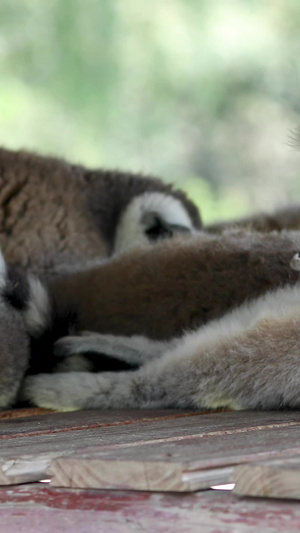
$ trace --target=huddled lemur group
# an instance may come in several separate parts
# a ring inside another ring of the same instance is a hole
[[[88,169],[57,159],[0,149],[0,242],[3,254],[0,258],[0,407],[4,408],[21,401],[53,409],[110,408],[133,407],[262,408],[299,407],[300,358],[300,286],[298,282],[300,239],[300,207],[294,207],[269,215],[259,215],[243,220],[203,227],[197,208],[182,192],[153,178],[118,172]]]

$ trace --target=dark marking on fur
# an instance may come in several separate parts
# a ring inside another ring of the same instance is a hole
[[[29,287],[26,275],[22,273],[19,269],[13,267],[9,267],[7,271],[7,282],[2,295],[4,298],[11,306],[20,311],[23,311],[27,308],[29,299]]]
[[[184,226],[175,224],[170,224],[163,219],[158,213],[154,212],[148,212],[143,215],[141,221],[145,228],[145,233],[148,237],[150,241],[155,242],[159,239],[164,238],[170,238],[176,234],[181,233],[190,233],[190,229]]]

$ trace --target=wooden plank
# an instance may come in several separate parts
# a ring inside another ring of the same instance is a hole
[[[115,412],[90,411],[75,413],[59,413],[32,420],[32,424],[19,420],[15,430],[16,436],[11,432],[15,425],[10,421],[1,422],[5,427],[0,445],[0,462],[1,484],[9,484],[30,481],[36,481],[47,476],[47,468],[54,459],[76,453],[82,457],[96,456],[96,460],[117,461],[129,461],[138,459],[144,462],[165,462],[179,464],[184,476],[189,476],[189,482],[193,491],[198,486],[204,487],[228,481],[229,471],[234,465],[255,460],[268,458],[276,455],[300,453],[300,417],[299,412],[260,413],[256,412],[229,412],[205,414],[190,413],[152,412],[145,411]],[[146,419],[147,413],[153,417]]]
[[[49,413],[53,413],[53,410],[46,410],[48,409],[29,407],[31,408],[14,409],[2,411],[0,411],[0,420],[12,419],[28,417],[40,415],[44,415]]]
[[[295,499],[300,499],[300,455],[292,457],[287,457],[284,459],[274,459],[269,461],[265,461],[253,464],[248,464],[237,467],[234,471],[233,476],[233,480],[236,484],[234,491],[236,494],[254,496]]]
[[[248,431],[265,428],[300,425],[300,411],[279,412],[233,411],[219,411],[205,412],[181,410],[152,410],[93,410],[59,413],[50,413],[44,416],[39,413],[16,420],[10,417],[6,420],[0,421],[0,453],[3,447],[2,440],[33,436],[101,428],[107,428],[115,426],[125,426],[135,424],[146,424],[147,430],[147,438],[152,434],[156,437],[156,431],[162,428],[165,434],[168,430],[173,437],[177,427],[183,437],[186,432],[190,433],[192,427],[198,432],[201,427],[201,434],[230,432],[239,431]],[[137,432],[139,436],[144,435],[140,427]],[[135,428],[128,428],[130,434],[135,432]],[[121,428],[121,435],[125,435],[125,429]],[[105,429],[101,434],[105,435]]]
[[[46,416],[41,416],[40,412],[26,413],[25,417],[21,416],[8,416],[6,420],[0,421],[0,441],[3,440],[21,437],[42,435],[50,433],[61,433],[69,431],[81,430],[104,427],[134,424],[159,420],[172,420],[199,415],[196,411],[172,410],[125,410],[103,411],[92,410],[88,411],[84,411],[60,413],[48,412]]]
[[[204,433],[184,434],[181,427],[181,437],[172,435],[159,440],[147,440],[120,445],[113,445],[96,449],[90,448],[88,454],[75,453],[71,456],[53,459],[47,473],[52,477],[52,484],[56,486],[92,488],[174,491],[186,491],[207,488],[213,484],[225,483],[230,480],[234,465],[264,457],[281,454],[290,454],[300,450],[299,444],[300,430],[299,425],[286,421],[281,424],[274,424],[263,426],[259,425],[246,428],[243,424],[244,418],[234,430],[224,426],[222,431],[212,431]],[[223,413],[223,421],[231,415]]]
[[[279,429],[258,429],[257,431],[218,435],[192,435],[176,438],[167,438],[160,442],[148,441],[120,446],[104,446],[100,448],[90,448],[86,454],[75,453],[71,456],[53,459],[47,472],[51,477],[53,486],[60,486],[85,488],[128,489],[139,490],[180,491],[197,490],[207,488],[214,484],[229,483],[234,465],[274,456],[300,453],[300,427],[287,427]]]
[[[217,491],[208,491],[183,495],[181,494],[136,492],[54,489],[40,484],[12,487],[8,489],[0,488],[0,515],[5,533],[14,533],[18,531],[25,533],[36,531],[40,533],[52,533],[56,531],[64,533],[138,533],[145,531],[160,533],[198,533],[199,531],[207,533],[251,533],[255,532],[274,533],[297,533],[300,529],[300,506],[288,501],[238,498],[231,494]]]
[[[53,460],[47,472],[52,479],[50,485],[58,487],[83,488],[129,490],[171,492],[188,492],[208,488],[216,483],[220,484],[228,482],[233,471],[233,467],[205,470],[190,473],[188,470],[190,466],[183,458],[177,462],[143,460],[138,458],[125,461],[120,461],[117,453],[114,461],[104,460],[96,456],[78,456],[58,458]],[[132,450],[134,455],[138,455],[137,450]]]

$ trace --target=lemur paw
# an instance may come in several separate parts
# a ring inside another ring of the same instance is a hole
[[[34,405],[44,408],[62,411],[68,411],[93,408],[112,408],[117,398],[118,407],[123,407],[122,402],[114,393],[115,385],[118,385],[118,376],[114,373],[93,374],[86,372],[70,372],[68,373],[40,374],[35,376],[30,376],[25,379],[19,396],[20,401],[27,401]]]
[[[43,408],[64,411],[68,411],[80,409],[70,394],[69,388],[64,386],[64,374],[39,374],[39,375],[27,377],[24,381],[19,394],[19,399],[22,401],[27,401],[31,404]]]

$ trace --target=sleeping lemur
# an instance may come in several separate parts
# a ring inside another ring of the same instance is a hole
[[[161,280],[162,250],[166,248],[159,245],[152,250],[141,250],[137,264],[149,265],[140,301],[141,278],[135,278],[136,284],[122,294],[125,324],[131,324],[131,333],[117,335],[94,333],[77,337],[67,336],[56,343],[56,353],[59,357],[88,352],[105,354],[124,361],[138,369],[124,372],[70,372],[30,376],[25,379],[20,398],[42,407],[64,410],[91,408],[182,407],[208,408],[229,407],[235,409],[271,409],[300,406],[299,382],[300,378],[300,285],[297,272],[290,269],[290,261],[300,244],[300,236],[297,231],[268,236],[249,233],[247,245],[244,232],[240,235],[228,233],[226,244],[217,237],[202,249],[195,236],[186,241],[169,241],[167,256],[173,248],[180,257],[191,268],[182,277],[176,269],[177,278],[186,291],[187,301],[182,300],[183,314],[178,313],[180,290],[174,297],[174,290],[161,295],[155,293],[155,281]],[[151,294],[154,299],[156,334],[141,335],[152,319],[151,311],[144,320],[137,320],[143,298],[151,306]],[[216,282],[215,297],[220,289],[219,300],[210,299],[210,320],[206,322],[201,314],[207,304],[201,296],[213,289],[212,274]],[[237,306],[239,289],[248,281],[249,294],[260,294],[263,285],[267,291],[251,300],[244,296],[244,301]],[[174,317],[168,321],[185,327],[177,329],[177,336],[164,329],[162,311]],[[139,251],[132,251],[112,261],[116,268],[125,261],[135,260]],[[186,313],[190,326],[184,322],[186,303],[189,308],[191,294],[196,294],[193,306]],[[87,271],[88,278],[76,280],[84,287],[89,279],[93,287],[93,276]],[[105,307],[103,319],[113,321],[113,317],[107,318]],[[124,302],[124,293],[129,299],[129,307]],[[139,298],[132,302],[132,292]],[[295,257],[291,264],[298,269]],[[200,313],[193,323],[198,306]],[[205,272],[209,283],[204,286]],[[150,262],[157,252],[156,262]],[[104,305],[108,294],[103,293]],[[229,272],[232,280],[225,279]],[[187,277],[194,272],[194,278]]]
[[[287,285],[268,292],[231,310],[221,317],[169,341],[157,341],[139,336],[127,337],[97,334],[61,339],[55,347],[62,356],[87,351],[106,353],[139,366],[137,370],[117,373],[111,372],[103,373],[73,372],[51,375],[43,374],[26,378],[21,396],[42,407],[63,410],[98,408],[192,408],[271,409],[300,407],[300,282],[293,286]],[[291,265],[299,271],[300,259],[298,253]]]
[[[24,151],[17,152],[0,148],[0,246],[7,262],[26,269],[38,275],[44,280],[56,279],[63,274],[94,266],[113,255],[130,247],[152,243],[162,237],[169,237],[179,233],[192,233],[202,225],[198,210],[182,191],[178,190],[156,178],[131,173],[99,169],[93,170],[58,159],[42,156]]]
[[[52,317],[51,305],[46,288],[35,276],[27,275],[7,266],[0,250],[0,409],[7,408],[15,402],[21,382],[30,365],[30,339],[36,339],[51,325]]]
[[[42,283],[57,280],[66,273],[74,272],[101,263],[113,255],[135,246],[146,246],[179,233],[188,234],[201,227],[201,218],[195,205],[181,192],[157,179],[119,171],[92,170],[57,159],[22,151],[17,152],[0,148],[0,244],[6,260],[17,269],[7,268],[1,254],[0,264],[0,408],[7,407],[14,402],[24,372],[52,371],[56,364],[52,355],[53,340],[72,331],[72,311],[65,316],[60,312],[58,317],[52,301]],[[81,369],[89,364],[86,359],[73,358],[72,367],[79,364]]]
[[[124,173],[99,170],[93,171],[57,159],[0,149],[0,241],[8,262],[25,269],[17,284],[9,285],[9,278],[4,278],[3,286],[10,286],[10,292],[0,294],[3,316],[0,322],[0,352],[2,356],[1,378],[5,386],[0,407],[13,403],[25,367],[30,373],[51,372],[56,369],[65,370],[71,367],[54,359],[52,352],[53,342],[60,337],[84,328],[121,335],[139,334],[162,340],[170,339],[187,329],[196,328],[218,317],[236,305],[282,283],[296,280],[287,272],[286,254],[300,248],[295,235],[267,236],[263,244],[257,241],[255,249],[255,234],[241,232],[240,248],[223,233],[221,238],[208,235],[202,231],[197,235],[201,222],[197,209],[183,194],[157,180]],[[38,332],[28,327],[26,310],[34,308],[38,311],[41,304],[46,305],[47,311]],[[78,369],[99,368],[99,358],[72,358]],[[284,253],[274,276],[270,276],[270,267],[279,249],[279,242],[285,243]],[[139,249],[166,237],[171,237],[182,234],[181,240],[167,241],[148,250]],[[30,287],[44,287],[36,278],[28,277],[28,271],[39,275],[49,288],[49,295],[44,289],[32,291]],[[11,336],[21,341],[14,347],[14,357],[18,359],[17,370],[9,350]],[[13,391],[5,396],[6,376],[10,376]],[[246,264],[249,281],[241,274]],[[106,364],[100,363],[101,368],[109,367],[109,358]],[[193,237],[182,240],[185,234]],[[299,224],[295,214],[294,225]]]

